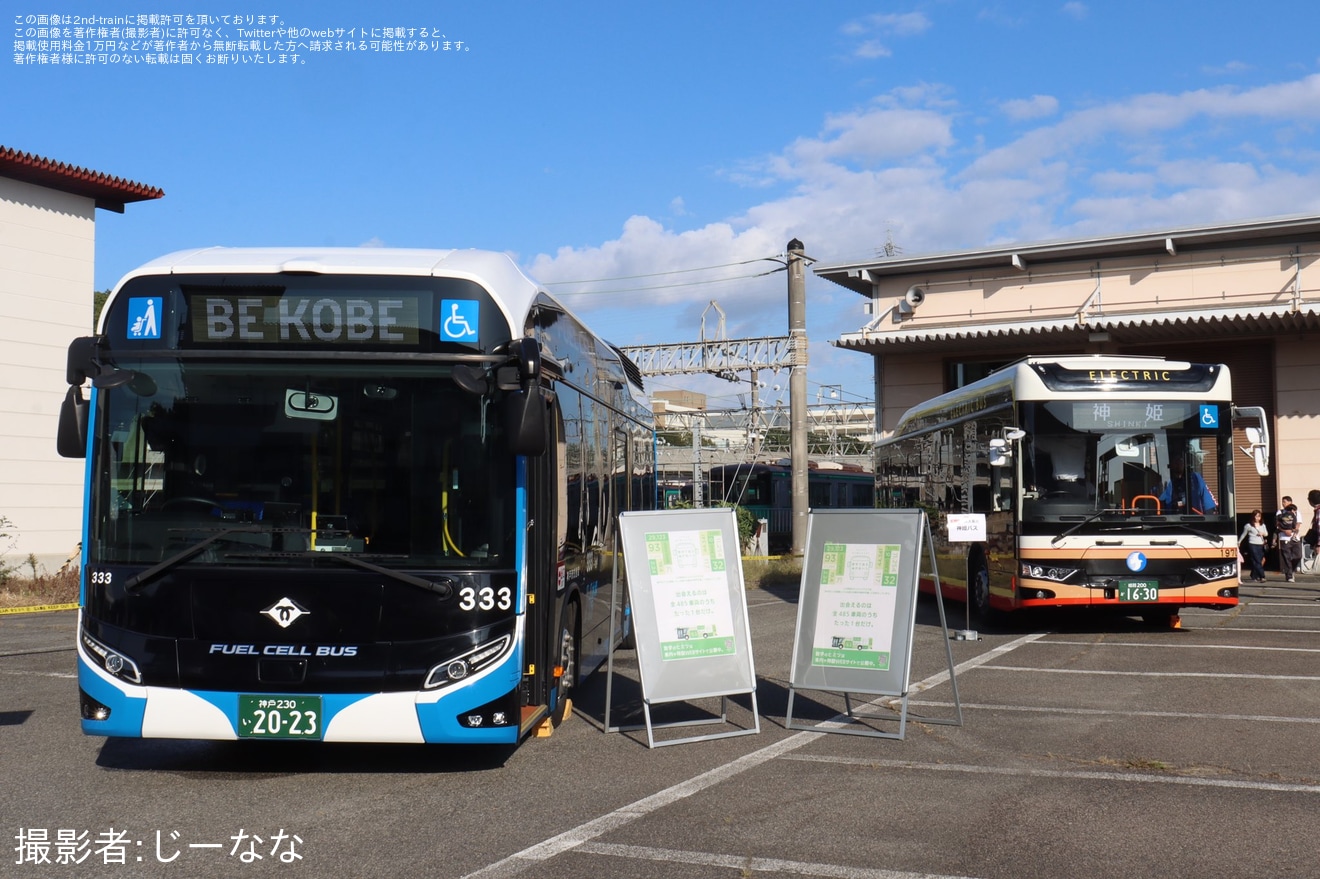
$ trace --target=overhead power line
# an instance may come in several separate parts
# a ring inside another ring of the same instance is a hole
[[[551,282],[543,282],[545,286],[552,287],[579,284],[610,283],[622,281],[689,273],[741,266],[764,261],[775,257],[763,257],[712,266],[674,270],[662,272],[608,278]],[[753,275],[747,277],[756,277],[760,275]],[[778,271],[782,269],[771,270]]]
[[[581,295],[604,295],[636,292],[640,292],[708,285],[736,281],[755,279],[781,270],[777,269],[766,272],[723,278],[710,279],[664,284],[597,290],[584,290],[574,291],[558,290],[554,294],[559,297]]]

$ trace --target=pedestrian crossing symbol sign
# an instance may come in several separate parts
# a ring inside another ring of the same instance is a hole
[[[160,319],[163,303],[163,297],[135,297],[129,299],[126,334],[128,339],[141,340],[159,339],[161,335],[160,330]]]

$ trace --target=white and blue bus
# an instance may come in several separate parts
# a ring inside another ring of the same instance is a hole
[[[630,634],[623,570],[614,555],[614,528],[620,511],[655,508],[654,431],[639,372],[620,351],[597,337],[501,253],[438,250],[213,248],[170,254],[126,275],[104,306],[97,334],[71,343],[59,453],[87,460],[77,671],[84,733],[122,737],[438,743],[516,743],[533,728],[563,718],[572,686]]]

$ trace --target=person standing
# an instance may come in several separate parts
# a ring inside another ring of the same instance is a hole
[[[1263,512],[1258,509],[1252,511],[1251,518],[1245,525],[1239,541],[1240,546],[1245,540],[1251,565],[1251,582],[1265,582],[1264,565],[1264,554],[1269,535],[1263,520]]]
[[[1320,541],[1320,489],[1314,489],[1308,492],[1307,501],[1312,507],[1312,515],[1309,529],[1304,536],[1304,542],[1308,543],[1314,551]]]
[[[1302,554],[1300,533],[1298,529],[1297,509],[1289,497],[1284,497],[1285,505],[1276,516],[1275,525],[1275,542],[1279,553],[1280,567],[1286,582],[1295,583],[1295,571]]]

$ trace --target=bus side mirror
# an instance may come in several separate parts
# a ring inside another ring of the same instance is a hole
[[[533,384],[508,394],[505,399],[503,412],[506,437],[510,451],[517,455],[538,456],[544,453],[546,445],[546,400],[540,388]]]
[[[1253,460],[1258,476],[1269,476],[1270,438],[1267,417],[1263,407],[1241,407],[1233,406],[1232,411],[1233,421],[1246,420],[1254,421],[1254,425],[1243,427],[1249,445],[1241,448],[1242,452]]]
[[[509,342],[504,350],[513,357],[517,367],[518,389],[510,391],[505,400],[503,413],[506,436],[510,450],[517,455],[538,456],[544,453],[546,446],[546,415],[548,396],[539,385],[541,370],[541,353],[539,343],[532,337],[522,337]]]
[[[1268,443],[1263,441],[1260,428],[1249,427],[1245,429],[1248,446],[1242,450],[1252,458],[1257,472],[1260,476],[1269,476],[1268,451]]]
[[[57,453],[63,457],[70,458],[84,458],[86,454],[87,437],[88,401],[82,396],[81,387],[74,385],[69,387],[68,391],[60,409],[57,433]]]

